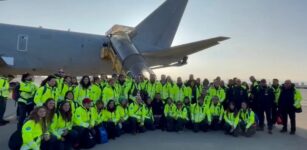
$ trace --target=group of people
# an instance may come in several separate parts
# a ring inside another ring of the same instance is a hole
[[[265,79],[257,81],[254,76],[250,77],[251,86],[237,78],[229,80],[227,85],[218,76],[212,83],[207,79],[202,80],[191,75],[185,83],[179,76],[175,83],[170,76],[161,75],[161,79],[157,80],[155,75],[151,74],[149,79],[141,75],[136,76],[120,74],[113,74],[110,79],[105,75],[91,77],[83,76],[79,83],[76,77],[66,76],[62,71],[54,75],[48,76],[38,88],[34,83],[32,74],[27,73],[22,75],[21,81],[12,92],[18,104],[17,112],[18,122],[17,129],[21,132],[23,144],[20,149],[60,149],[81,148],[88,143],[84,142],[90,133],[98,144],[101,139],[101,129],[105,129],[109,139],[114,139],[124,134],[135,134],[158,129],[170,132],[178,132],[189,129],[195,132],[203,132],[219,130],[224,130],[226,134],[234,136],[243,135],[249,137],[259,131],[264,130],[266,117],[268,133],[272,135],[272,130],[278,119],[281,118],[283,127],[281,132],[287,132],[287,119],[289,115],[291,122],[291,129],[290,134],[296,134],[295,114],[302,111],[301,102],[302,98],[299,90],[297,90],[290,80],[286,80],[284,84],[280,85],[278,80],[274,78],[272,86],[268,85]],[[1,76],[0,81],[0,123],[3,125],[7,123],[3,118],[7,98],[9,94],[9,83],[14,78]]]

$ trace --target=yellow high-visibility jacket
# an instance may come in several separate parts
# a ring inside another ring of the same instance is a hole
[[[55,102],[58,102],[59,95],[59,91],[57,87],[50,87],[47,82],[47,84],[46,85],[39,88],[36,93],[34,98],[34,102],[36,105],[37,106],[42,106],[47,100],[47,99],[51,98],[55,100]]]
[[[43,131],[41,122],[36,122],[33,120],[29,120],[23,125],[22,130],[22,137],[23,143],[21,149],[22,150],[30,150],[28,149],[39,150],[40,148],[41,140],[42,134],[43,136]]]

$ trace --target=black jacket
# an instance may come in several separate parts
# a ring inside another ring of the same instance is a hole
[[[275,95],[272,88],[268,87],[265,87],[259,86],[258,91],[254,94],[256,94],[255,97],[255,103],[254,103],[258,109],[263,109],[272,108],[274,104],[275,96]]]
[[[283,86],[281,88],[280,98],[279,96],[279,101],[278,105],[281,110],[294,111],[295,111],[295,109],[293,105],[294,105],[294,101],[295,89],[293,85],[291,88],[287,89]]]
[[[162,101],[163,100],[157,101],[155,98],[152,102],[151,106],[152,106],[153,115],[163,115],[164,113],[164,105]]]
[[[248,94],[246,89],[245,89],[241,86],[234,86],[231,90],[229,94],[230,94],[229,100],[231,103],[231,101],[235,103],[236,108],[239,109],[241,108],[241,103],[245,101],[246,103],[248,100]]]

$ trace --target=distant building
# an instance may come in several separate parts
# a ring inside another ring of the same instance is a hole
[[[300,86],[299,83],[294,83],[295,87],[299,87]]]

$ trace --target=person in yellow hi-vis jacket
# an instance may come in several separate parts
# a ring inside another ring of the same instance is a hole
[[[144,105],[142,112],[143,114],[142,119],[144,123],[144,126],[146,130],[153,130],[155,129],[154,124],[154,118],[152,108],[152,101],[151,99],[147,99]]]
[[[160,82],[156,81],[156,75],[152,74],[150,76],[150,80],[147,82],[146,83],[145,90],[149,98],[150,96],[150,99],[153,99],[155,97],[156,93],[160,93],[161,95],[159,87],[159,83]]]
[[[3,119],[6,108],[6,105],[8,97],[10,92],[9,93],[10,86],[10,82],[14,77],[10,75],[7,77],[0,76],[0,126],[4,125],[10,122],[8,121]]]
[[[224,103],[226,97],[226,93],[224,89],[220,86],[220,81],[218,80],[214,80],[213,86],[210,87],[208,91],[207,90],[208,95],[207,95],[209,98],[208,97],[209,101],[207,102],[211,102],[212,97],[216,96],[218,97],[221,104],[225,104]]]
[[[66,101],[70,103],[70,107],[73,114],[74,114],[76,109],[79,107],[79,103],[76,102],[74,98],[74,94],[73,91],[67,91],[65,97],[65,103]]]
[[[107,103],[111,100],[113,100],[117,103],[118,103],[119,97],[119,91],[117,87],[115,85],[115,80],[113,79],[109,79],[109,85],[108,83],[104,89],[103,88],[102,94],[102,98],[104,103],[107,104],[109,104]]]
[[[105,120],[106,112],[105,106],[102,100],[100,99],[99,101],[98,99],[92,109],[92,119],[94,122],[94,128],[96,135],[95,133],[95,138],[98,143],[100,143],[101,139],[100,129],[105,127],[105,124],[102,122]]]
[[[156,93],[160,93],[161,95],[162,100],[164,100],[164,102],[167,98],[172,96],[171,94],[171,90],[173,85],[172,84],[171,78],[169,77],[165,78],[167,77],[165,75],[161,75],[161,79],[160,82],[157,82],[156,91]]]
[[[77,132],[73,130],[72,131],[73,121],[73,115],[71,109],[70,104],[68,101],[64,101],[59,105],[58,112],[55,113],[56,118],[52,123],[51,126],[51,133],[56,136],[57,140],[56,145],[57,148],[66,150],[71,148],[77,137]]]
[[[143,117],[143,111],[145,106],[143,101],[140,95],[136,97],[136,102],[131,102],[129,105],[129,114],[130,130],[131,128],[130,132],[133,134],[136,134],[138,132],[144,132],[144,121],[142,117]]]
[[[18,129],[21,129],[25,119],[30,113],[33,109],[35,104],[33,102],[37,87],[33,82],[33,78],[31,74],[27,73],[24,73],[21,78],[21,82],[19,88],[19,92],[20,96],[18,99],[17,115],[18,117],[18,126],[17,124]]]
[[[281,114],[281,116],[283,123],[283,127],[281,131],[279,132],[284,133],[286,133],[288,130],[288,115],[290,119],[291,130],[289,134],[294,135],[296,131],[296,113],[300,113],[302,112],[302,108],[301,104],[302,98],[300,91],[297,89],[296,89],[294,84],[292,84],[291,80],[286,80],[284,84],[282,85],[278,103],[278,109]]]
[[[86,98],[88,98],[92,100],[92,84],[90,80],[89,76],[83,76],[80,82],[79,86],[77,86],[74,90],[74,96],[75,100],[80,104],[78,105],[82,105],[82,101]]]
[[[240,112],[239,110],[240,123],[239,121],[240,132],[241,130],[244,136],[249,137],[255,134],[256,132],[256,128],[255,113],[251,110],[253,109],[249,108],[247,102],[242,102]]]
[[[164,127],[166,127],[166,130],[170,132],[174,131],[174,127],[176,115],[176,106],[173,102],[171,98],[169,97],[167,100],[167,102],[164,107],[164,113],[165,123]]]
[[[56,121],[57,120],[56,111],[56,104],[54,99],[50,98],[42,105],[46,108],[47,113],[46,118],[46,125],[47,129],[44,133],[44,134],[48,134],[49,138],[48,140],[42,140],[41,144],[41,148],[42,150],[57,149],[57,144],[56,146],[57,138],[54,134],[53,135],[51,128],[52,130],[52,123]]]
[[[107,105],[107,107],[105,111],[104,112],[105,115],[104,120],[105,124],[109,139],[115,139],[115,138],[120,136],[120,129],[118,124],[120,119],[120,115],[119,114],[116,110],[115,100],[110,100]]]
[[[239,134],[239,125],[238,127],[239,121],[239,115],[236,109],[235,110],[235,106],[234,102],[230,102],[228,108],[225,112],[224,114],[225,128],[225,134],[229,134],[235,136],[236,138]]]
[[[206,132],[211,124],[211,115],[209,107],[206,104],[205,106],[204,100],[201,96],[199,99],[198,97],[198,102],[194,104],[192,104],[191,109],[191,118],[193,126],[193,130],[194,132],[198,132],[200,130]]]
[[[34,98],[34,102],[36,105],[37,106],[41,106],[45,103],[47,99],[51,98],[55,100],[57,103],[59,96],[59,91],[56,84],[56,78],[53,76],[49,76],[42,82],[41,86],[37,91]]]
[[[73,116],[73,128],[78,134],[76,139],[75,140],[74,147],[77,148],[80,146],[81,141],[83,137],[81,136],[88,130],[92,130],[95,124],[95,120],[93,119],[92,118],[92,114],[93,112],[91,106],[92,101],[90,99],[86,98],[82,101],[82,105],[77,108]]]
[[[96,76],[94,78],[93,76],[93,81],[91,89],[92,93],[91,92],[92,96],[91,95],[92,99],[92,100],[94,104],[99,100],[102,100],[102,92],[100,82],[101,84],[100,78]]]
[[[59,97],[59,101],[63,101],[65,100],[65,96],[68,91],[72,91],[73,90],[72,81],[71,83],[72,79],[71,76],[65,76],[61,86],[57,86],[60,87],[59,92],[60,92]],[[58,80],[57,80],[58,82],[60,81]]]
[[[175,114],[174,131],[177,132],[182,131],[184,128],[189,119],[188,118],[188,112],[187,108],[183,105],[183,102],[179,101],[176,106],[175,113]]]
[[[129,109],[128,100],[126,98],[122,97],[121,99],[120,97],[120,103],[117,107],[116,110],[118,113],[120,117],[119,124],[121,128],[124,133],[129,133],[130,129],[129,116]]]
[[[214,96],[213,98],[212,96],[212,101],[210,105],[209,104],[209,108],[211,119],[209,120],[213,120],[211,122],[211,129],[215,130],[219,130],[222,129],[223,121],[224,109],[223,104],[220,103],[218,96]]]
[[[40,150],[41,140],[43,139],[47,140],[49,139],[48,135],[45,135],[44,132],[46,129],[47,128],[45,123],[46,115],[46,108],[42,106],[38,107],[36,107],[32,112],[29,117],[29,120],[23,125],[22,130],[22,139],[23,143],[21,149],[22,150],[30,150],[28,149],[36,150]]]

